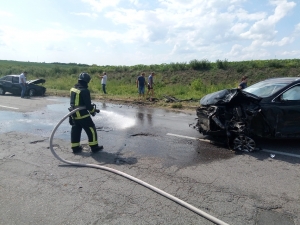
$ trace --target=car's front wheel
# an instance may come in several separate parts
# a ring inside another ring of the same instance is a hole
[[[1,87],[0,88],[0,95],[4,95],[5,94],[5,90]]]
[[[36,92],[34,89],[30,89],[29,92],[28,92],[30,97],[34,96]]]
[[[237,136],[233,138],[232,145],[233,143],[233,149],[236,150],[248,152],[251,152],[255,150],[256,146],[256,145],[255,141],[251,138],[245,135],[237,135]]]

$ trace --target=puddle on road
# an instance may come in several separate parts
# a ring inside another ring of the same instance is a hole
[[[222,159],[227,159],[234,156],[229,150],[215,147],[207,143],[199,143],[195,142],[191,143],[187,140],[176,138],[168,141],[164,136],[160,138],[159,136],[164,134],[173,129],[179,132],[194,134],[187,121],[193,121],[194,117],[189,115],[190,117],[183,113],[169,112],[165,110],[149,108],[137,107],[98,102],[96,105],[101,111],[93,119],[100,137],[100,142],[105,136],[105,141],[107,145],[117,148],[117,151],[122,151],[122,146],[126,146],[130,141],[135,146],[142,146],[135,150],[137,154],[147,155],[164,159],[166,166],[176,165],[179,166],[187,166],[199,163],[204,163]],[[37,111],[24,113],[4,111],[0,111],[0,133],[14,131],[25,132],[42,137],[49,138],[53,129],[62,118],[68,114],[69,98],[49,98],[49,100],[58,102],[55,104],[51,104]],[[70,140],[70,126],[67,118],[59,127],[55,134],[55,138],[66,140]],[[183,118],[182,122],[186,122],[186,127],[178,127],[180,118]],[[161,147],[167,143],[170,152],[164,151]],[[82,132],[82,141],[87,139],[85,132]],[[109,135],[101,134],[101,132],[109,132]],[[149,138],[149,140],[139,141],[145,138]],[[132,151],[128,147],[125,151]],[[166,120],[167,117],[172,119]]]
[[[130,135],[126,141],[126,145],[129,149],[133,146],[140,146],[134,154],[149,157],[153,157],[161,159],[162,165],[167,168],[168,167],[175,166],[179,168],[194,166],[200,164],[210,163],[214,161],[224,160],[232,158],[235,156],[235,153],[227,149],[226,146],[219,146],[197,140],[193,140],[184,138],[180,138],[172,136],[162,136],[158,134],[154,133],[141,132],[137,132]]]
[[[37,113],[21,113],[4,111],[0,111],[0,133],[4,133],[12,131],[16,131],[25,132],[33,134],[37,134],[37,133],[41,136],[49,136],[50,132],[49,128],[53,128],[55,124],[50,120],[48,119],[47,114],[40,112],[37,116]]]
[[[57,124],[65,115],[69,113],[68,109],[69,105],[69,98],[52,98],[48,100],[59,102],[55,104],[48,105],[44,108],[38,111],[32,112],[23,113],[7,111],[0,111],[0,133],[15,131],[26,132],[32,134],[38,134],[44,137],[49,137],[52,131]],[[129,128],[135,125],[136,121],[135,119],[113,112],[105,110],[101,110],[101,113],[97,114],[98,115],[92,118],[97,128],[97,130],[109,132],[109,131]],[[55,135],[62,139],[69,139],[70,135],[70,126],[67,118],[60,126]],[[86,139],[85,133],[86,132],[82,132],[82,137]],[[109,104],[106,104],[106,109]],[[102,126],[98,126],[99,123]]]
[[[198,155],[196,162],[207,163],[217,160],[220,160],[229,159],[235,156],[235,152],[232,151],[227,148],[225,142],[223,145],[219,144],[214,144],[205,142],[197,141],[195,145],[195,149]]]
[[[225,145],[217,145],[210,143],[204,142],[197,140],[179,139],[175,142],[173,142],[175,146],[192,146],[190,147],[182,148],[174,153],[174,152],[168,154],[167,160],[165,160],[165,166],[169,166],[173,164],[179,167],[196,166],[194,165],[210,163],[216,161],[229,159],[235,157],[235,152],[230,151]]]

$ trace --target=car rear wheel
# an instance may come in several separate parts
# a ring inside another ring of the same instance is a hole
[[[4,95],[5,94],[5,90],[1,87],[0,88],[0,95]]]
[[[28,92],[30,97],[34,96],[36,92],[34,89],[30,89],[29,92]]]
[[[237,135],[233,140],[233,149],[236,150],[248,152],[251,152],[255,150],[256,146],[255,141],[251,138],[247,136],[243,135]]]

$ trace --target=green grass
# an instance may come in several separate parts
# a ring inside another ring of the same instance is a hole
[[[147,76],[151,71],[155,72],[154,83],[154,88],[155,98],[162,99],[164,95],[172,96],[181,100],[193,99],[196,103],[202,97],[209,93],[224,89],[236,88],[240,81],[240,78],[244,75],[249,76],[248,83],[249,85],[266,78],[284,76],[299,76],[300,72],[300,59],[274,60],[258,60],[235,62],[230,62],[226,59],[213,62],[212,63],[205,59],[201,60],[193,60],[188,63],[184,62],[176,63],[164,64],[125,66],[102,66],[71,63],[67,64],[61,63],[44,63],[24,62],[0,60],[0,76],[11,74],[19,74],[24,70],[28,71],[28,79],[45,78],[46,80],[45,86],[47,89],[47,93],[53,93],[59,95],[67,95],[70,89],[77,81],[78,75],[82,72],[87,72],[91,75],[92,79],[89,86],[92,96],[98,97],[103,97],[102,89],[98,75],[105,71],[108,73],[107,93],[106,98],[115,99],[129,99],[134,100],[138,98],[138,94],[136,86],[136,79],[141,72],[145,72]],[[174,104],[169,107],[177,108],[184,107],[184,104]]]

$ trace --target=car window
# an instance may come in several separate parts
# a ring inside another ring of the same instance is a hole
[[[296,100],[300,100],[300,86],[296,86],[283,93],[282,98],[282,100],[288,100],[292,101]]]
[[[19,83],[19,77],[13,77],[12,82],[15,83]]]
[[[272,83],[264,82],[260,82],[258,83],[253,85],[243,90],[247,92],[255,95],[259,97],[268,97],[275,93],[275,92],[279,90],[285,86],[287,85],[284,83]]]
[[[5,81],[12,82],[12,77],[11,76],[7,76],[6,79],[7,80]]]

